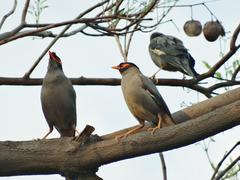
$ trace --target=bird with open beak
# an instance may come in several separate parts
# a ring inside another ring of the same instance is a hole
[[[75,137],[76,125],[77,118],[76,115],[76,96],[75,91],[70,81],[65,75],[62,68],[62,62],[60,58],[53,52],[49,52],[49,60],[47,72],[43,80],[41,91],[41,103],[43,112],[49,127],[49,132],[42,138],[45,139],[53,130],[54,126],[60,134],[61,137]]]
[[[140,124],[140,125],[133,129],[123,134],[116,136],[116,139],[125,138],[129,135],[134,133],[145,126],[145,121],[149,121],[155,124],[155,127],[147,129],[151,132],[152,136],[156,130],[162,127],[171,125],[175,124],[173,120],[170,112],[166,104],[156,87],[150,79],[143,75],[137,66],[133,63],[127,62],[122,62],[118,66],[114,66],[111,68],[119,70],[120,74],[122,75],[121,86],[124,98],[128,107],[130,111]]]

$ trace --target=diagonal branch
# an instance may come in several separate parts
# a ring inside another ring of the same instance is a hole
[[[235,160],[230,163],[223,171],[219,172],[217,176],[215,176],[217,177],[212,180],[216,180],[221,180],[221,179],[234,165],[240,161],[240,156],[238,156]]]
[[[228,151],[230,152],[226,153],[218,164],[217,167],[216,167],[214,172],[211,178],[211,180],[214,180],[222,164],[225,160],[232,152],[236,147],[240,145],[240,141],[239,141]],[[224,172],[223,176],[225,174]]]
[[[239,24],[233,33],[230,43],[229,51],[211,68],[210,67],[209,71],[199,76],[198,80],[202,80],[208,78],[208,77],[212,77],[219,68],[231,58],[229,57],[232,57],[240,47],[240,45],[236,45],[236,41],[238,36],[239,36],[240,30],[240,24]]]

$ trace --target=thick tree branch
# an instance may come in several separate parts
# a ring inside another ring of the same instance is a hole
[[[80,147],[76,152],[68,151],[73,147],[74,143],[71,138],[66,138],[45,140],[33,141],[11,142],[11,141],[0,142],[0,163],[5,165],[0,168],[0,176],[19,175],[42,174],[79,174],[79,173],[95,169],[102,165],[125,159],[153,153],[161,152],[185,146],[191,144],[218,133],[231,128],[240,124],[240,115],[239,111],[240,107],[240,88],[223,94],[187,108],[178,112],[174,113],[174,119],[175,121],[177,116],[179,121],[187,121],[179,124],[163,128],[152,135],[148,132],[143,130],[139,133],[130,136],[126,139],[118,142],[114,139],[115,133],[103,136],[101,141],[94,142]],[[187,122],[188,117],[198,117]],[[221,100],[221,107],[219,104],[219,100]],[[232,102],[229,101],[230,98]]]

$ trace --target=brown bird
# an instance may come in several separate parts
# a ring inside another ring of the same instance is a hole
[[[45,139],[53,130],[54,126],[60,134],[61,137],[71,137],[75,136],[76,126],[76,96],[75,91],[70,81],[65,75],[62,68],[62,63],[60,58],[53,52],[49,52],[49,60],[47,72],[43,81],[41,91],[41,103],[43,112],[49,126],[49,132],[42,138]]]
[[[129,135],[144,127],[145,123],[145,120],[152,122],[156,125],[156,127],[147,129],[151,132],[152,136],[156,130],[162,127],[171,125],[175,124],[173,120],[170,112],[166,104],[156,87],[150,79],[143,75],[139,69],[135,64],[128,62],[123,62],[118,65],[111,68],[119,70],[122,76],[121,84],[123,95],[125,99],[127,105],[130,111],[138,121],[139,121],[140,125],[124,134],[117,136],[116,139],[125,138]]]

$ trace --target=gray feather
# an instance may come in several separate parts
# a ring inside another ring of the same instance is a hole
[[[52,61],[50,59],[48,71],[43,81],[41,92],[41,97],[42,109],[45,117],[50,128],[54,126],[62,136],[70,136],[71,134],[75,134],[76,120],[76,95],[72,85],[69,79],[63,73],[62,69],[56,67],[55,65],[51,66]]]
[[[194,69],[195,61],[184,46],[182,41],[172,36],[166,35],[159,33],[154,33],[151,35],[149,47],[149,52],[152,59],[155,64],[162,69],[170,71],[179,71],[183,73],[191,76],[195,78],[198,75]]]

